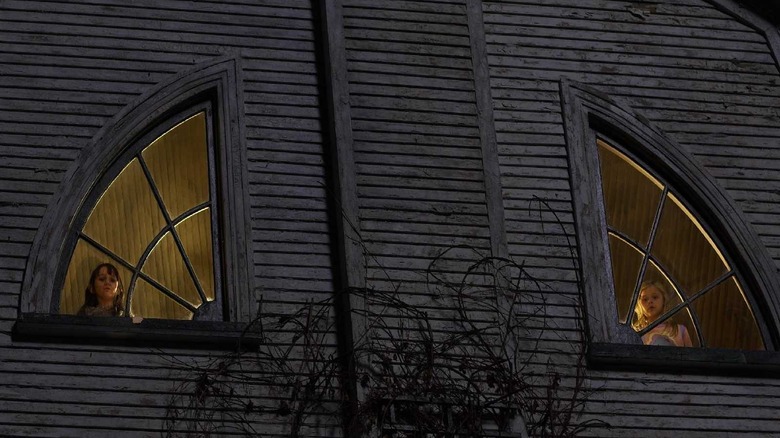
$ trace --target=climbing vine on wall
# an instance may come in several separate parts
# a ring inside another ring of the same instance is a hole
[[[538,349],[543,334],[554,331],[557,319],[548,316],[546,297],[556,292],[544,282],[534,278],[525,266],[508,258],[486,256],[472,248],[458,246],[445,249],[431,261],[425,274],[426,296],[432,299],[425,307],[411,301],[400,284],[387,291],[369,289],[349,291],[365,300],[365,308],[352,310],[365,324],[365,330],[349,353],[335,349],[334,297],[321,301],[308,301],[291,312],[271,312],[260,299],[257,315],[247,326],[242,340],[252,340],[250,349],[240,343],[229,353],[186,363],[173,358],[178,381],[167,408],[165,436],[213,436],[227,434],[262,436],[271,426],[291,437],[316,435],[327,419],[342,418],[350,434],[374,437],[447,437],[484,435],[559,437],[575,436],[598,421],[579,421],[586,397],[583,330],[576,330],[581,338],[568,343],[570,351],[559,352],[563,363],[544,358]],[[454,272],[448,260],[453,252],[472,254],[465,270]],[[358,400],[349,400],[341,388],[351,383],[358,385]],[[576,259],[572,244],[566,240],[576,272]],[[547,204],[537,199],[541,211]]]

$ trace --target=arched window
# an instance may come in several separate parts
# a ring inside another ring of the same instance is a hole
[[[711,234],[704,227],[693,211],[687,207],[677,192],[661,179],[603,138],[597,141],[616,304],[616,317],[622,325],[634,324],[634,329],[644,335],[662,324],[681,324],[690,336],[693,346],[755,350],[764,350],[764,343],[749,302],[737,273]],[[644,328],[636,324],[643,307],[640,301],[641,285],[655,284],[665,292],[664,303],[658,307],[659,317]],[[643,336],[646,344],[650,342],[649,336]]]
[[[763,354],[777,350],[780,307],[780,293],[775,266],[763,244],[732,200],[691,154],[627,107],[588,86],[561,81],[561,92],[583,294],[589,342],[588,356],[591,363],[620,365],[652,362],[656,368],[684,369],[706,367],[769,366]],[[653,345],[682,345],[702,348],[657,348]],[[653,294],[663,297],[663,305],[650,303]]]
[[[75,314],[83,303],[91,272],[100,262],[116,265],[125,288],[125,312],[153,321],[159,319],[247,322],[254,312],[251,259],[247,247],[250,236],[246,149],[243,132],[240,58],[227,57],[206,61],[157,85],[121,111],[93,137],[64,178],[40,225],[42,232],[37,233],[25,273],[20,310],[24,320],[16,326],[32,332],[60,320],[70,324],[69,315]],[[75,338],[86,334],[68,329]],[[127,322],[93,322],[97,324],[123,324]]]
[[[106,175],[92,197],[96,202],[83,205],[73,232],[76,242],[66,273],[60,300],[60,314],[75,314],[84,301],[84,290],[92,269],[100,263],[111,263],[118,268],[125,290],[125,309],[130,315],[155,318],[175,319],[210,318],[221,314],[221,286],[215,283],[215,271],[219,265],[219,251],[214,248],[218,233],[216,213],[216,180],[214,176],[213,144],[207,140],[213,138],[211,109],[209,105],[184,111],[161,126],[164,132],[147,144],[143,140],[128,150],[119,163],[124,165]]]

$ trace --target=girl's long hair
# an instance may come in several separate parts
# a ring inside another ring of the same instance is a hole
[[[640,287],[640,299],[642,291],[650,287],[654,287],[658,289],[663,298],[663,309],[660,316],[662,316],[672,308],[671,297],[666,285],[662,282],[658,281],[644,281]],[[650,321],[641,304],[639,299],[634,310],[634,315],[632,321],[632,326],[634,330],[638,332],[645,328],[654,321]],[[664,327],[660,334],[674,339],[678,334],[678,325],[671,316],[663,323]]]
[[[84,307],[96,307],[99,305],[96,294],[91,292],[95,280],[100,272],[101,268],[105,267],[110,275],[115,275],[118,281],[117,293],[114,299],[113,308],[113,316],[123,316],[124,312],[124,289],[120,274],[117,268],[112,263],[101,263],[92,272],[87,286],[85,292]]]

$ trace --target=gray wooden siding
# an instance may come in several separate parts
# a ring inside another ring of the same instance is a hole
[[[39,436],[158,436],[177,375],[167,353],[185,361],[206,361],[210,352],[11,342],[10,331],[18,313],[20,287],[37,227],[63,176],[93,135],[113,116],[149,87],[201,61],[232,53],[242,57],[256,294],[263,294],[267,311],[280,311],[332,295],[334,287],[320,92],[316,52],[318,33],[310,0],[225,1],[143,0],[130,5],[118,0],[59,2],[0,0],[0,311],[0,435]],[[509,255],[545,283],[541,291],[529,284],[528,298],[545,310],[528,319],[529,335],[519,343],[541,385],[550,364],[565,375],[558,396],[563,401],[571,392],[578,351],[582,347],[581,308],[569,243],[575,243],[570,188],[558,85],[562,77],[591,85],[630,106],[691,151],[736,200],[780,267],[780,179],[777,171],[780,166],[780,74],[762,35],[703,0],[638,2],[603,0],[517,0],[481,3],[483,15]],[[403,299],[421,309],[447,315],[426,286],[425,270],[437,254],[456,245],[446,264],[456,275],[479,254],[488,255],[492,246],[485,182],[481,129],[474,70],[467,0],[408,1],[343,0],[344,30],[361,237],[367,252],[367,287],[383,291],[399,290]],[[602,420],[611,426],[588,428],[587,436],[658,436],[779,435],[780,382],[776,379],[661,374],[648,371],[587,371],[584,419]],[[268,436],[284,435],[286,420],[271,416],[261,425]],[[322,430],[305,430],[309,436],[338,435],[337,418],[330,417]],[[452,329],[445,319],[435,329]]]
[[[490,253],[490,237],[487,216],[480,138],[477,122],[470,44],[465,1],[412,2],[402,1],[377,2],[344,0],[344,15],[348,73],[351,98],[355,159],[361,233],[368,252],[368,285],[388,292],[399,286],[401,291],[420,294],[416,300],[422,306],[435,306],[425,290],[425,271],[435,256],[450,247],[461,245],[473,248],[486,255]],[[453,251],[453,264],[469,260],[469,250]]]
[[[630,106],[692,152],[734,198],[780,265],[777,236],[778,214],[775,189],[780,156],[778,147],[780,94],[778,70],[763,36],[704,1],[665,1],[646,3],[614,1],[521,0],[498,2],[482,2],[504,196],[510,256],[524,261],[540,279],[554,282],[554,292],[544,294],[558,303],[557,328],[544,336],[539,350],[555,354],[556,360],[571,361],[572,336],[577,330],[576,279],[568,257],[563,229],[573,237],[573,219],[559,93],[559,79],[565,78],[591,85]],[[780,402],[780,382],[756,379],[654,374],[650,368],[643,373],[588,371],[588,385],[593,391],[585,406],[585,419],[602,419],[613,427],[589,429],[588,436],[621,436],[639,431],[641,436],[701,436],[741,434],[760,436],[780,433],[776,410]],[[545,199],[563,224],[561,228],[547,208],[539,212],[534,196]]]
[[[40,220],[66,170],[75,164],[79,151],[108,120],[147,89],[201,61],[224,55],[240,56],[243,65],[246,132],[254,257],[256,294],[264,294],[267,311],[278,311],[332,295],[331,252],[316,51],[317,30],[311,1],[222,2],[154,1],[127,2],[106,0],[68,2],[0,1],[0,242],[0,436],[159,436],[166,406],[177,378],[174,367],[166,358],[167,352],[138,348],[12,343],[9,334],[17,314],[24,267]],[[285,433],[287,419],[268,415],[263,427],[268,436]],[[205,360],[210,352],[171,350],[181,360]],[[324,428],[338,424],[338,417],[325,420]],[[316,437],[321,431],[309,430],[305,432]],[[336,344],[332,336],[326,349]]]

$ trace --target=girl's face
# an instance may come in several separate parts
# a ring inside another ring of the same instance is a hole
[[[650,322],[654,321],[663,313],[664,307],[664,294],[655,286],[651,285],[640,292],[639,303],[643,312],[647,317]]]
[[[117,294],[118,288],[118,280],[117,276],[109,273],[108,267],[104,266],[100,268],[100,269],[92,285],[92,292],[96,295],[98,303],[101,306],[108,307],[113,306],[114,300]]]

